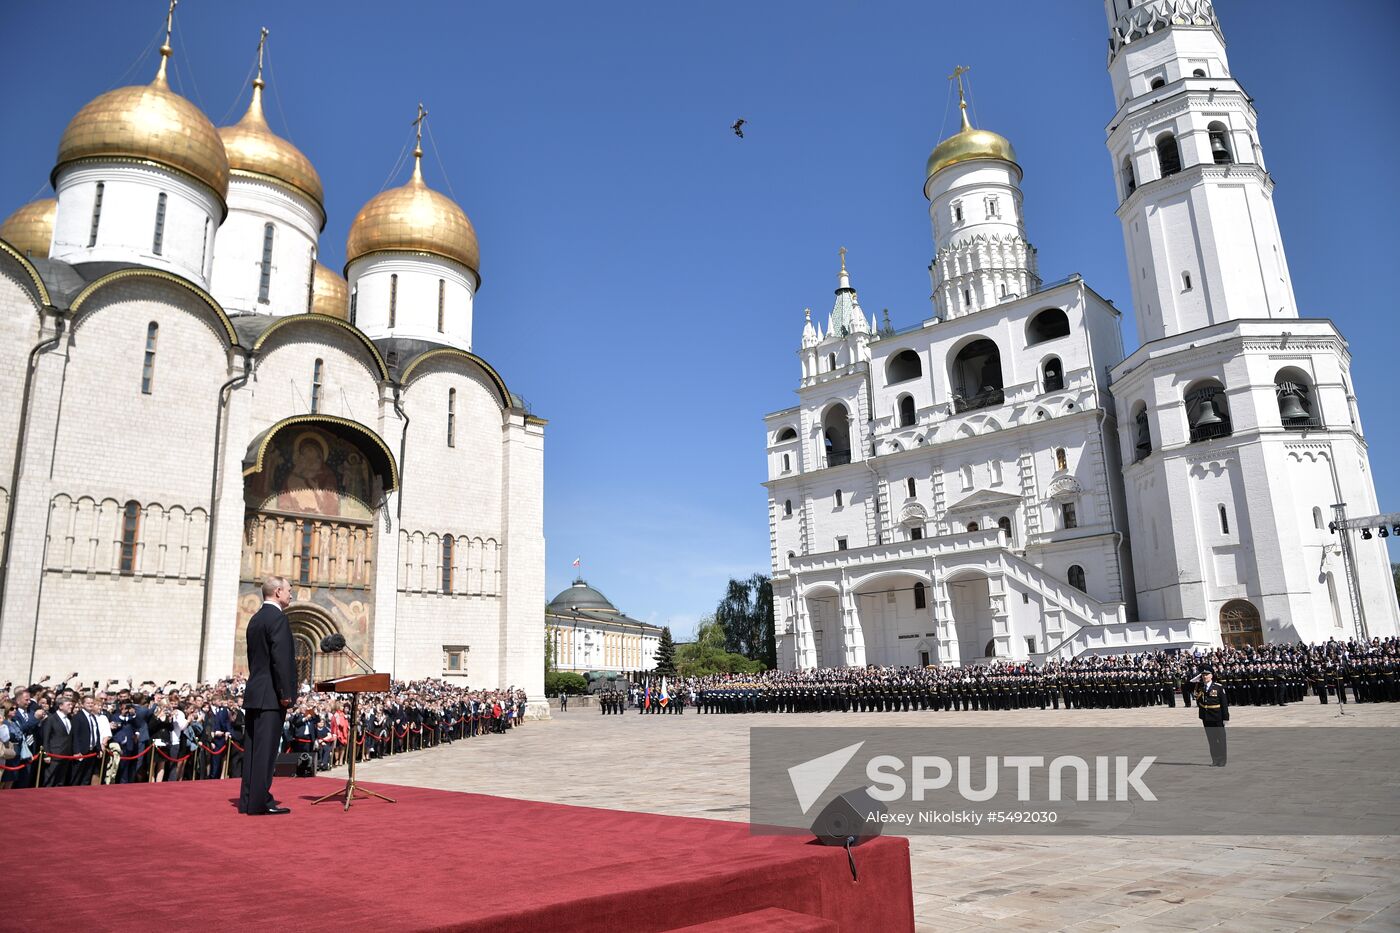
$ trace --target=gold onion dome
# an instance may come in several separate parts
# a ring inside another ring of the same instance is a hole
[[[150,161],[196,179],[209,187],[223,200],[227,193],[229,165],[221,137],[208,118],[190,101],[172,91],[166,77],[166,63],[171,50],[168,42],[161,49],[161,64],[152,84],[123,87],[104,93],[83,107],[68,125],[61,138],[51,181],[67,164],[94,159]]]
[[[966,105],[963,101],[960,106],[962,126],[959,132],[939,143],[928,157],[925,179],[954,164],[981,159],[990,159],[1008,162],[1019,167],[1014,150],[1009,140],[997,133],[972,127],[966,114]]]
[[[421,148],[415,150],[415,164],[412,177],[407,184],[380,193],[363,206],[351,224],[346,247],[346,268],[357,259],[372,253],[384,251],[417,252],[440,256],[461,263],[479,275],[479,246],[473,226],[462,209],[448,197],[429,188],[423,180],[421,169]]]
[[[314,267],[310,311],[343,320],[348,320],[349,289],[347,281],[333,270],[318,262]]]
[[[268,31],[264,29],[259,43],[257,73],[253,83],[253,93],[248,111],[237,124],[219,129],[232,173],[263,178],[300,193],[315,202],[324,217],[324,189],[318,174],[308,158],[290,142],[272,132],[265,118],[262,102],[262,94],[265,83],[262,78],[263,50]]]
[[[33,258],[47,258],[51,244],[57,204],[56,199],[49,198],[36,200],[22,206],[0,224],[0,237],[20,252]]]

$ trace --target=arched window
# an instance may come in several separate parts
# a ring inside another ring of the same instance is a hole
[[[1207,75],[1204,69],[1197,68],[1193,70],[1192,75],[1194,77],[1206,77]]]
[[[445,294],[445,280],[439,278],[438,289],[437,318],[437,331],[440,333],[444,332]]]
[[[790,472],[791,468],[790,463],[790,455],[786,453],[782,455],[782,469],[784,473]]]
[[[322,389],[323,361],[320,359],[315,359],[313,367],[313,377],[311,389],[310,412],[314,414],[319,412],[320,406]]]
[[[1067,470],[1067,455],[1066,448],[1056,448],[1055,453],[1056,468],[1059,472]]]
[[[790,568],[792,564],[795,559],[795,552],[789,551],[787,554],[787,566]]]
[[[1312,518],[1315,529],[1323,529],[1323,514],[1320,507],[1315,506],[1312,510]]]
[[[1087,592],[1086,585],[1085,573],[1082,567],[1076,564],[1069,567],[1067,573],[1067,578],[1070,585],[1083,592]]]
[[[784,516],[789,518],[792,514],[792,503],[790,499],[784,501]]]
[[[1064,387],[1063,369],[1060,360],[1056,357],[1051,357],[1045,361],[1042,368],[1044,392],[1062,391]]]
[[[155,256],[163,255],[163,241],[167,204],[167,195],[164,191],[158,195],[157,209],[155,219],[152,250]]]
[[[1007,544],[1013,543],[1013,538],[1011,521],[1009,517],[1003,515],[997,522],[999,528],[1004,535]]]
[[[828,355],[829,371],[835,371],[837,367],[837,357],[835,353],[832,353]]]
[[[848,412],[844,405],[838,403],[832,406],[827,412],[824,418],[824,441],[827,467],[849,463],[851,459],[850,429]]]
[[[96,245],[104,195],[105,183],[99,181],[96,185],[95,196],[91,220],[88,247],[90,248]]]
[[[1212,122],[1208,127],[1209,143],[1214,164],[1233,164],[1235,160],[1230,142],[1230,134],[1228,128],[1222,122]]]
[[[917,422],[915,404],[912,396],[906,394],[901,396],[898,401],[898,425],[901,427],[907,427],[912,426]]]
[[[1073,529],[1077,527],[1077,510],[1074,503],[1065,503],[1061,505],[1061,513],[1064,530]]]
[[[450,447],[455,447],[455,436],[456,418],[455,405],[457,392],[455,388],[450,388],[448,393],[447,414],[447,445]]]
[[[913,350],[906,349],[893,354],[887,364],[887,381],[891,384],[922,377],[922,364],[919,355]]]
[[[200,268],[202,273],[204,273],[207,260],[207,256],[209,241],[210,219],[207,215],[204,219],[201,246]],[[308,292],[308,310],[310,310],[310,292]],[[314,272],[314,259],[313,261],[313,274]]]
[[[1218,504],[1218,511],[1221,535],[1229,535],[1230,531],[1228,517],[1226,508],[1224,504]]]
[[[1155,144],[1159,163],[1160,175],[1164,178],[1179,173],[1182,167],[1179,145],[1173,133],[1165,133],[1158,137]]]
[[[1122,176],[1125,192],[1125,197],[1135,192],[1137,186],[1131,157],[1129,156],[1124,158],[1122,166]]]
[[[390,329],[396,326],[396,315],[398,284],[398,278],[397,274],[391,274],[390,289],[389,325]]]
[[[976,532],[980,530],[977,522],[969,522],[966,526],[966,531],[971,532]]]
[[[781,429],[776,439],[778,443],[795,440],[797,436],[796,431],[790,427],[786,427]]]
[[[925,585],[921,582],[915,582],[913,589],[914,609],[927,609],[926,589]]]
[[[358,288],[351,291],[350,297],[349,322],[352,326],[357,324]]]
[[[1194,443],[1230,435],[1232,430],[1228,403],[1223,386],[1217,380],[1209,379],[1192,384],[1185,393],[1184,400],[1190,432],[1190,441]]]
[[[1166,83],[1163,77],[1158,76],[1151,79],[1150,88],[1154,90],[1162,88]]]
[[[454,578],[454,537],[450,534],[444,534],[442,541],[441,566],[441,592],[446,595],[452,594]]]
[[[955,201],[951,206],[952,208],[953,220],[959,223],[964,220],[964,214],[962,205],[960,201]]]
[[[259,303],[267,304],[270,300],[270,280],[271,276],[274,236],[274,224],[268,223],[264,226],[262,246],[262,257],[260,265],[259,293],[258,298]]]
[[[1274,380],[1277,401],[1282,426],[1289,430],[1307,430],[1320,427],[1316,401],[1313,397],[1313,382],[1306,372],[1296,367],[1286,367],[1278,370]]]
[[[1134,462],[1141,460],[1151,453],[1152,445],[1149,421],[1145,403],[1140,401],[1135,407],[1134,421],[1135,433]]]
[[[923,528],[918,526],[913,526],[909,528],[909,540],[914,541],[923,540]],[[877,544],[882,542],[877,541]]]
[[[916,481],[914,477],[908,477],[906,481],[907,487],[907,495],[911,498],[915,497],[917,492],[916,487]]]
[[[836,508],[843,508],[843,494],[841,490],[837,489],[834,494],[834,504]]]
[[[158,333],[158,323],[150,322],[148,326],[142,373],[141,388],[142,393],[147,395],[152,394],[155,357]]]
[[[986,338],[978,338],[965,345],[950,361],[950,381],[955,390],[954,401],[955,412],[965,411],[1002,404],[1004,400],[1003,381],[999,350],[994,342]]]
[[[309,249],[306,286],[307,292],[306,306],[304,310],[308,313],[312,311],[314,298],[315,282],[316,256],[316,250],[314,246]]]
[[[1027,324],[1027,341],[1029,345],[1037,344],[1050,340],[1068,336],[1071,333],[1066,313],[1060,308],[1047,308],[1034,315]]]
[[[134,574],[141,510],[139,503],[132,499],[124,505],[122,517],[120,555],[119,560],[119,572],[123,575]]]

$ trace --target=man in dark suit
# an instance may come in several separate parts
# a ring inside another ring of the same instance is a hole
[[[270,577],[263,584],[264,605],[251,617],[246,633],[248,672],[244,695],[246,745],[238,811],[251,815],[273,815],[291,812],[273,801],[270,791],[274,768],[281,742],[285,715],[296,696],[295,660],[290,626],[285,611],[291,601],[290,585],[284,577]]]
[[[1195,693],[1199,717],[1205,728],[1212,759],[1212,766],[1226,767],[1226,746],[1225,723],[1230,719],[1228,702],[1224,687],[1213,681],[1213,673],[1208,667],[1199,676],[1199,681]]]
[[[74,755],[88,755],[100,752],[101,733],[98,725],[95,699],[91,694],[81,697],[80,706],[73,714],[72,743]],[[71,783],[75,786],[89,785],[98,767],[99,757],[95,756],[74,762]]]
[[[43,774],[43,787],[69,786],[73,762],[67,758],[73,754],[72,700],[63,695],[55,705],[52,713],[45,718],[42,725],[43,750],[49,756],[65,756],[58,758],[50,757],[45,763]]]

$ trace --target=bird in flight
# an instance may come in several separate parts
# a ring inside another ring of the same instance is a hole
[[[735,135],[740,139],[744,138],[743,127],[747,121],[743,118],[740,118],[732,124],[731,128]]]

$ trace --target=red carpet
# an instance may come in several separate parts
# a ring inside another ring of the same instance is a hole
[[[852,882],[843,849],[812,844],[808,837],[750,835],[747,824],[606,810],[388,785],[367,785],[399,800],[355,802],[348,814],[331,802],[312,808],[308,802],[342,782],[320,778],[275,781],[274,792],[294,812],[285,816],[250,818],[235,813],[236,781],[4,791],[0,796],[5,858],[22,893],[7,900],[0,926],[6,929],[161,930],[188,929],[518,931],[664,931],[733,918],[733,929],[750,929],[739,916],[773,908],[834,922],[839,931],[913,931],[913,909],[908,844],[903,838],[883,837],[855,849],[860,881]],[[819,923],[778,929],[833,929]]]

